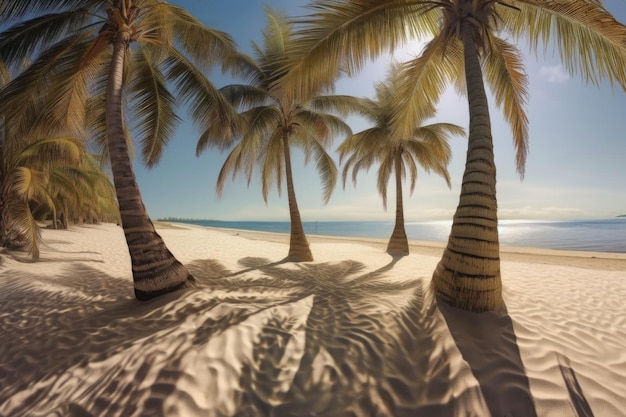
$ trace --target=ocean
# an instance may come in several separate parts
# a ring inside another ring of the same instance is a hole
[[[626,218],[612,218],[608,219],[578,220],[500,220],[499,225],[500,244],[504,246],[522,246],[569,250],[626,253]],[[312,221],[303,223],[305,233],[311,235],[323,235],[352,237],[389,238],[393,228],[393,221]],[[268,221],[227,221],[205,220],[187,220],[175,219],[176,222],[212,227],[240,229],[281,233],[289,233],[290,227],[289,222]],[[406,222],[405,227],[409,240],[435,241],[446,242],[450,231],[451,221],[426,221],[422,222]]]

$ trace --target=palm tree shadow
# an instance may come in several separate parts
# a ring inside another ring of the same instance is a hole
[[[463,395],[453,390],[451,363],[445,350],[440,348],[438,337],[445,325],[438,313],[434,302],[425,302],[422,279],[399,279],[389,274],[401,257],[394,257],[389,263],[373,271],[364,272],[365,267],[362,263],[349,260],[332,264],[297,264],[292,268],[260,258],[242,258],[239,263],[251,271],[259,271],[256,279],[232,273],[216,261],[203,261],[198,263],[212,269],[201,281],[211,274],[213,282],[221,280],[221,285],[241,290],[249,290],[251,286],[292,290],[293,300],[313,296],[313,302],[303,328],[303,350],[286,388],[284,363],[289,362],[285,358],[294,355],[292,345],[298,345],[293,322],[278,317],[268,321],[256,339],[251,363],[244,364],[240,378],[241,402],[234,416],[297,416],[384,415],[403,416],[458,415],[459,410],[472,410],[471,405],[481,400],[478,387],[463,387]]]
[[[14,404],[13,415],[36,415],[36,407],[61,408],[58,415],[113,415],[104,406],[110,403],[117,404],[118,415],[131,415],[137,407],[157,406],[174,388],[173,383],[187,372],[180,364],[180,358],[206,344],[209,339],[240,323],[248,317],[276,304],[276,297],[261,297],[257,300],[239,295],[217,297],[201,288],[168,294],[148,302],[138,302],[132,298],[132,281],[111,276],[85,265],[73,264],[59,276],[43,278],[33,274],[19,273],[2,283],[3,305],[0,352],[0,405],[17,396],[23,396],[22,404]],[[102,377],[91,386],[79,384],[66,388],[63,395],[68,401],[59,401],[55,385],[69,376],[89,372],[90,365],[110,362],[110,366]],[[155,357],[159,358],[158,380],[145,392],[147,373]],[[85,396],[103,400],[80,404],[72,402]],[[131,358],[141,366],[128,368],[124,358]],[[186,331],[180,326],[192,320],[193,332]],[[167,350],[162,350],[163,339],[171,342]],[[215,286],[216,290],[227,293],[230,288]],[[111,363],[109,358],[118,358],[122,362]]]
[[[453,307],[437,299],[437,305],[445,320],[455,343],[479,384],[488,409],[493,417],[509,416],[532,417],[537,417],[536,408],[530,390],[530,384],[521,357],[511,318],[505,310],[498,312],[471,313]]]
[[[239,264],[245,267],[245,269],[230,273],[229,276],[235,276],[240,275],[258,270],[262,271],[265,269],[279,266],[285,264],[293,262],[289,258],[285,258],[281,260],[272,262],[265,258],[255,257],[245,257],[238,261]]]
[[[333,264],[298,264],[293,268],[281,268],[252,259],[244,259],[247,266],[253,264],[266,274],[276,277],[288,285],[295,285],[301,288],[301,296],[313,296],[313,304],[305,323],[304,351],[288,391],[280,393],[276,402],[269,399],[267,392],[272,391],[253,381],[265,381],[265,386],[269,384],[266,360],[250,367],[243,374],[241,383],[245,399],[235,416],[256,415],[279,416],[340,415],[350,407],[356,407],[362,410],[373,410],[382,400],[362,396],[363,392],[380,381],[386,364],[387,344],[384,332],[388,319],[392,318],[395,306],[380,300],[381,294],[403,294],[421,284],[415,280],[391,280],[383,275],[391,270],[399,259],[394,259],[388,264],[374,271],[362,273],[366,266],[359,262],[349,260]],[[284,326],[276,326],[263,340],[264,344],[279,347],[288,345],[283,336],[289,332]],[[268,342],[269,335],[273,335],[273,342]]]
[[[560,353],[556,353],[558,364],[559,362],[559,368],[569,394],[571,403],[577,417],[595,417],[581,387],[575,372],[571,366],[569,359]]]

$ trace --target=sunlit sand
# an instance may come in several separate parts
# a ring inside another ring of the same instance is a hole
[[[474,315],[435,303],[429,290],[430,277],[441,254],[442,244],[413,243],[410,256],[395,259],[385,253],[385,240],[310,237],[315,262],[298,264],[282,262],[288,251],[286,235],[160,224],[158,230],[173,253],[188,266],[201,284],[195,289],[146,302],[134,301],[129,259],[121,227],[108,224],[45,231],[40,263],[31,263],[23,254],[0,253],[0,416],[473,416],[556,417],[579,416],[614,417],[626,415],[626,255],[509,248],[502,252],[502,273],[507,312]]]

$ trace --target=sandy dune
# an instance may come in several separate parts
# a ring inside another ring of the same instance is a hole
[[[430,275],[439,259],[441,245],[417,242],[408,257],[393,258],[384,253],[384,241],[310,237],[316,262],[297,264],[281,262],[288,252],[284,235],[182,226],[158,229],[173,253],[185,263],[202,284],[196,289],[143,303],[134,300],[129,260],[121,227],[100,224],[63,231],[45,230],[40,263],[26,262],[21,254],[0,253],[0,416],[414,416],[609,417],[626,416],[626,255],[565,252],[515,248],[502,252],[502,270],[507,312],[475,315],[437,304],[429,290]]]

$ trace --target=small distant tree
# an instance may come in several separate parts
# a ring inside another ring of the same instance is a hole
[[[373,164],[378,164],[377,188],[382,197],[384,207],[387,208],[387,187],[391,177],[395,177],[396,204],[394,228],[387,247],[387,252],[393,255],[405,255],[409,253],[408,241],[405,228],[402,183],[409,172],[410,178],[410,193],[414,191],[418,176],[418,165],[428,173],[432,171],[443,177],[449,187],[450,180],[447,168],[451,155],[451,151],[448,142],[450,135],[465,135],[464,129],[454,124],[442,123],[424,124],[425,120],[435,115],[433,111],[422,111],[406,121],[413,124],[413,129],[403,129],[411,134],[401,137],[392,125],[397,95],[402,94],[397,89],[398,66],[393,66],[386,82],[378,82],[375,87],[376,95],[375,99],[361,99],[360,114],[374,125],[349,137],[339,146],[340,160],[345,160],[343,175],[344,188],[350,169],[352,169],[352,178],[355,186],[358,172],[363,169],[368,170]]]

